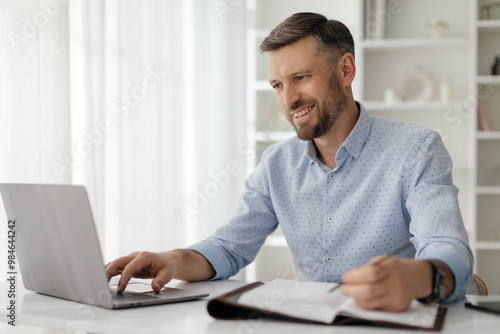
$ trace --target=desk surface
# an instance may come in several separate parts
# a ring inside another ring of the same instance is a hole
[[[367,333],[411,333],[411,331],[403,331],[396,329],[365,327],[340,327],[304,324],[272,320],[216,320],[209,316],[206,310],[207,299],[195,301],[163,305],[120,310],[109,310],[50,297],[27,291],[21,286],[17,287],[17,301],[16,328],[7,325],[7,308],[9,301],[7,294],[7,283],[3,281],[0,285],[0,333],[46,334],[61,333],[150,333],[243,333],[255,334],[262,333]],[[449,310],[444,324],[443,333],[463,334],[480,333],[498,333],[500,326],[500,316],[466,309],[463,301],[448,306]],[[177,281],[171,282],[169,286],[209,292],[211,298],[243,285],[245,281],[227,280],[211,282],[188,283]],[[468,296],[468,300],[500,300],[500,296],[488,297]]]

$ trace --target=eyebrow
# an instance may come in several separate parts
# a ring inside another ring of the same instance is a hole
[[[310,69],[306,70],[299,69],[298,71],[289,74],[285,77],[288,78],[293,77],[299,75],[309,74],[313,72],[314,71]],[[269,84],[272,86],[279,81],[275,79],[269,81]]]

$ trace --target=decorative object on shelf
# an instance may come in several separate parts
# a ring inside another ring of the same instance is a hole
[[[490,131],[489,123],[488,123],[485,112],[484,112],[481,100],[477,99],[477,106],[478,120],[482,131]]]
[[[492,66],[491,71],[491,75],[500,75],[500,56],[495,56],[495,60]]]
[[[440,100],[446,102],[451,100],[452,98],[452,90],[450,78],[448,76],[440,83],[439,88],[439,92]]]
[[[497,1],[493,2],[481,5],[482,17],[483,20],[495,20],[500,19],[500,1]]]
[[[426,71],[419,65],[415,65],[413,69],[405,74],[400,80],[398,86],[398,90],[403,100],[422,101],[427,101],[431,100],[434,95],[436,90],[436,86],[434,81],[430,74]]]
[[[430,38],[443,38],[448,36],[448,22],[444,20],[432,19],[427,22],[428,28],[428,34]]]
[[[401,101],[401,99],[397,92],[395,90],[388,88],[384,90],[384,102],[387,104],[393,104]]]
[[[365,0],[364,3],[364,18],[365,22],[364,23],[365,39],[384,39],[384,34],[386,22],[386,0]]]

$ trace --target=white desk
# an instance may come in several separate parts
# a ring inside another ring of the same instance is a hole
[[[7,283],[3,281],[0,285],[0,333],[46,334],[65,333],[167,333],[212,333],[221,334],[230,333],[247,334],[270,333],[357,333],[410,333],[415,332],[396,329],[365,327],[345,327],[310,325],[274,320],[215,320],[209,316],[206,310],[206,300],[121,310],[109,310],[50,297],[26,291],[21,285],[17,287],[18,296],[17,301],[16,328],[7,325],[6,308],[9,302],[6,289]],[[449,306],[442,333],[484,334],[500,332],[500,316],[466,309],[463,301]],[[176,281],[169,284],[169,286],[210,292],[210,298],[243,285],[244,281],[228,280],[212,282],[188,283]],[[468,296],[470,300],[482,299],[500,300],[500,296],[492,297]]]

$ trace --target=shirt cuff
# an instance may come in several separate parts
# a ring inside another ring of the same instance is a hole
[[[430,259],[437,259],[443,261],[450,269],[453,273],[455,277],[455,288],[451,295],[442,302],[445,303],[451,303],[459,300],[464,297],[468,290],[469,284],[471,280],[472,276],[472,271],[470,267],[464,261],[461,257],[454,253],[450,252],[443,251],[431,254],[427,257]]]
[[[216,246],[203,241],[187,247],[189,249],[195,250],[204,256],[211,264],[216,272],[215,276],[209,280],[227,279],[230,275],[231,269],[231,264],[221,250]]]

